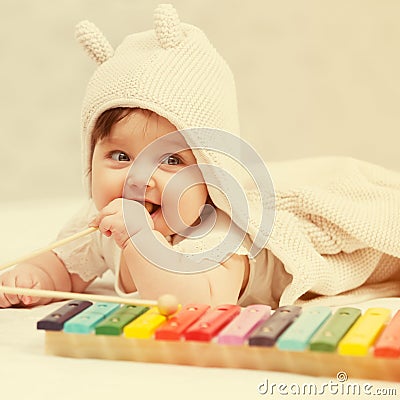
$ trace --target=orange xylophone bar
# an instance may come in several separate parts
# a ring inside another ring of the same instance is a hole
[[[211,309],[207,305],[189,304],[168,318],[158,312],[157,307],[130,306],[106,303],[95,303],[81,311],[74,313],[79,307],[80,301],[72,301],[36,323],[37,327],[45,330],[46,353],[55,355],[82,358],[95,358],[201,366],[269,370],[317,376],[336,376],[339,371],[345,371],[349,378],[358,378],[400,381],[400,318],[399,313],[390,321],[390,310],[382,308],[370,308],[362,316],[360,310],[348,307],[338,309],[333,315],[328,307],[310,307],[302,309],[295,306],[279,307],[272,315],[270,307],[263,305],[254,305],[242,309],[235,305],[224,305]]]

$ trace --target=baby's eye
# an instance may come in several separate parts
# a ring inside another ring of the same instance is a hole
[[[125,162],[130,161],[130,160],[129,156],[125,153],[121,151],[114,151],[110,153],[110,158],[114,160],[115,161],[121,162]]]
[[[167,155],[161,162],[161,164],[174,165],[180,165],[182,162],[180,158],[175,155]]]

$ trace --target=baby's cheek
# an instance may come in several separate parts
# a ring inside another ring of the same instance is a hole
[[[124,180],[124,175],[111,172],[106,169],[101,170],[100,168],[94,170],[92,176],[92,198],[98,210],[102,209],[106,206],[113,200],[117,198],[121,198],[122,196]]]
[[[181,217],[185,224],[191,226],[198,218],[202,209],[206,202],[208,192],[205,184],[199,184],[188,189],[182,196],[179,203],[179,209]]]
[[[101,184],[101,180],[100,180],[95,176],[92,177],[92,182],[91,191],[92,199],[96,207],[99,211],[104,208],[104,207],[107,203],[106,202],[106,195],[107,191],[103,187]]]

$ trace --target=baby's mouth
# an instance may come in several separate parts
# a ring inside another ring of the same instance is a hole
[[[147,211],[151,214],[152,214],[157,211],[160,207],[160,205],[156,204],[146,201],[145,201],[144,205]]]

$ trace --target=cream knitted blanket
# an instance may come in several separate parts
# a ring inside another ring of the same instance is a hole
[[[246,216],[240,212],[236,217],[232,214],[229,203],[220,192],[209,186],[209,193],[215,205],[228,214],[239,228],[247,233],[255,245],[269,249],[282,262],[287,272],[293,276],[292,281],[282,293],[280,305],[316,301],[331,305],[366,300],[370,298],[400,295],[400,173],[348,157],[324,157],[266,163],[273,183],[273,188],[263,188],[267,194],[265,199],[244,170],[228,157],[197,149],[195,153],[198,162],[216,165],[230,172],[245,190],[250,215]],[[275,210],[274,223],[263,220],[263,210]],[[220,179],[220,186],[224,191],[228,186]],[[299,299],[307,293],[307,299]],[[228,147],[227,154],[233,154]]]
[[[346,157],[325,157],[266,163],[275,188],[267,200],[260,200],[259,191],[252,188],[249,180],[238,167],[220,155],[213,158],[205,151],[197,150],[196,155],[198,161],[221,166],[230,171],[245,189],[250,212],[250,223],[244,218],[232,218],[241,229],[247,232],[254,242],[261,236],[265,238],[262,246],[268,249],[283,263],[286,271],[294,277],[282,294],[280,304],[303,303],[301,297],[307,293],[307,301],[317,301],[332,305],[378,297],[400,296],[400,173],[392,171],[369,163]],[[231,216],[229,205],[219,193],[209,186],[209,193],[215,205]],[[262,209],[275,208],[275,220],[271,228],[262,222]],[[313,294],[321,295],[317,299]]]
[[[326,157],[268,164],[268,167],[274,182],[276,195],[276,218],[272,233],[266,246],[282,261],[287,271],[293,275],[293,281],[284,291],[280,303],[287,304],[295,302],[300,296],[309,291],[322,295],[329,296],[345,293],[346,297],[324,298],[325,303],[336,304],[349,301],[348,295],[358,296],[354,300],[364,300],[368,298],[400,295],[400,174],[368,163],[349,158],[333,157]]]

